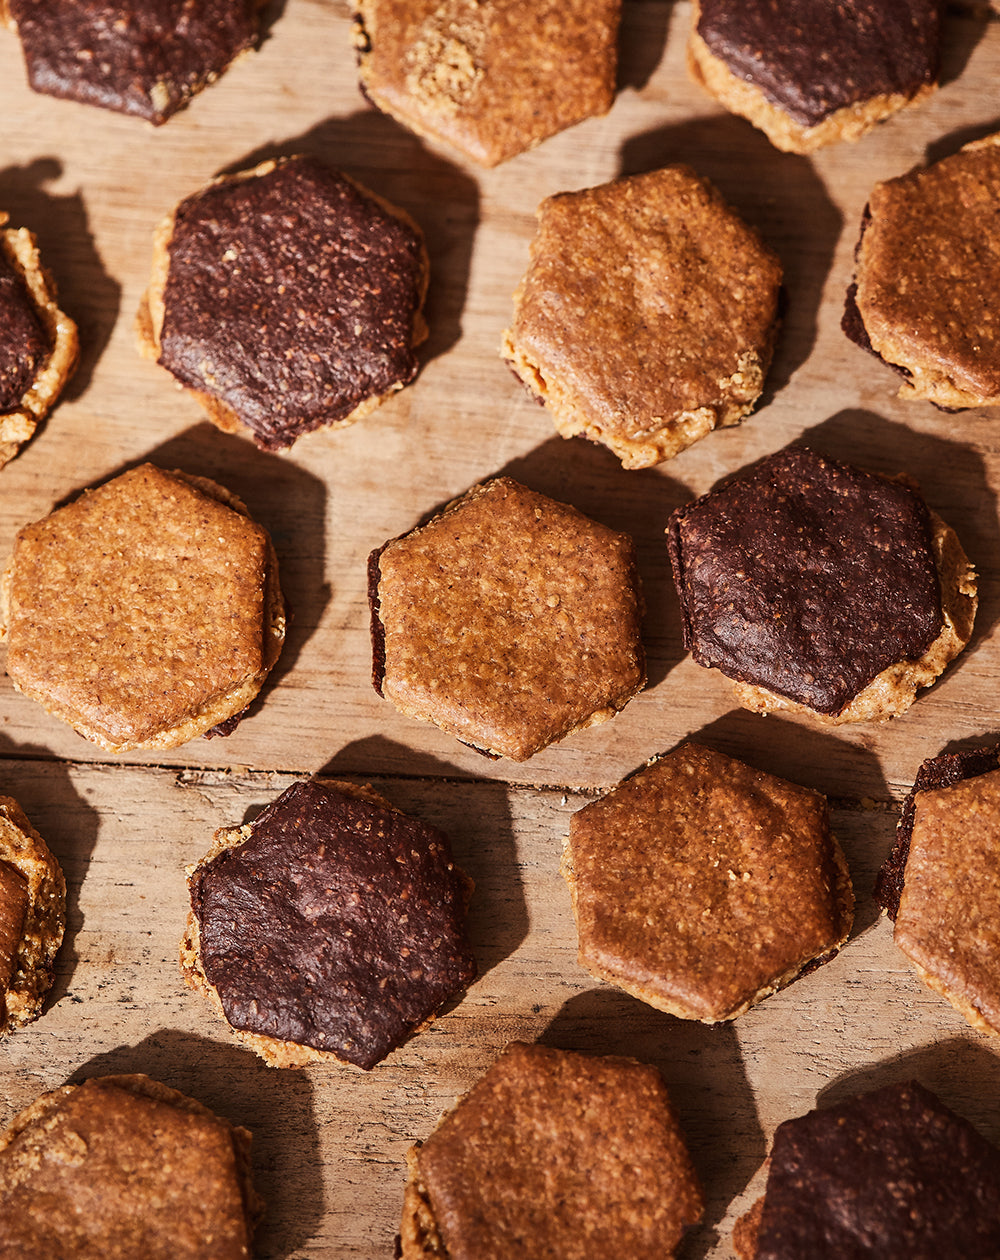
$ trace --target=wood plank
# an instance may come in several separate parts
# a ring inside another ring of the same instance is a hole
[[[1,1123],[42,1090],[91,1071],[148,1070],[255,1130],[259,1179],[270,1204],[261,1257],[388,1257],[402,1193],[404,1153],[513,1037],[640,1056],[660,1065],[679,1106],[709,1198],[709,1217],[684,1254],[728,1258],[730,1221],[754,1198],[767,1141],[779,1120],[890,1074],[914,1073],[999,1140],[997,1049],[917,982],[870,903],[871,877],[890,844],[897,804],[923,758],[996,731],[1000,446],[993,413],[946,414],[897,400],[892,375],[845,340],[838,324],[860,218],[871,185],[998,126],[991,90],[1000,75],[1000,20],[978,7],[949,15],[946,83],[929,103],[892,120],[861,142],[802,159],[776,152],[749,125],[722,112],[685,75],[688,0],[628,0],[623,31],[621,87],[613,110],[490,172],[425,145],[367,107],[356,87],[346,2],[288,0],[264,44],[162,129],[28,92],[15,36],[0,31],[0,207],[34,230],[84,338],[84,360],[68,396],[22,455],[0,473],[0,560],[20,527],[90,484],[144,458],[217,478],[242,496],[274,535],[294,619],[287,651],[261,699],[233,737],[111,760],[0,681],[0,776],[59,854],[71,882],[71,932],[53,1002],[41,1021],[0,1045]],[[478,887],[472,923],[483,974],[466,998],[374,1072],[268,1070],[237,1046],[178,977],[175,954],[185,912],[183,866],[203,853],[216,826],[241,820],[297,776],[319,772],[370,780],[395,803],[445,828]],[[662,534],[671,510],[737,469],[797,438],[877,471],[910,473],[962,539],[982,578],[976,638],[959,662],[897,723],[827,731],[801,718],[760,718],[734,708],[726,682],[686,660]],[[147,280],[153,228],[162,214],[217,172],[296,149],[315,152],[410,210],[426,230],[432,260],[431,337],[419,379],[360,425],[304,438],[286,456],[268,455],[217,431],[134,346],[133,318]],[[681,159],[709,177],[777,249],[785,265],[790,307],[764,405],[740,428],[716,434],[661,468],[626,474],[603,448],[562,440],[499,359],[498,348],[542,196]],[[576,965],[573,923],[557,862],[572,811],[687,734],[830,795],[861,898],[856,936],[835,962],[727,1026],[711,1029],[668,1018],[594,981]],[[522,765],[487,762],[438,731],[403,718],[371,691],[364,562],[370,550],[477,481],[504,471],[636,537],[648,607],[649,686],[613,723],[578,734]]]

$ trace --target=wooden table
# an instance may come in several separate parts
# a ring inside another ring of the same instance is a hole
[[[1,1120],[62,1081],[97,1073],[145,1070],[254,1130],[257,1181],[270,1206],[258,1245],[261,1257],[390,1257],[401,1203],[405,1152],[513,1038],[640,1057],[658,1064],[677,1103],[708,1197],[706,1224],[684,1244],[686,1257],[730,1257],[730,1223],[760,1191],[759,1169],[775,1124],[822,1101],[911,1073],[1000,1140],[998,1047],[917,982],[871,902],[872,875],[890,845],[899,803],[923,758],[994,733],[999,656],[998,418],[976,410],[953,416],[897,400],[893,375],[844,339],[838,323],[861,212],[871,185],[997,127],[1000,23],[986,11],[949,14],[945,84],[930,102],[890,121],[859,143],[804,158],[781,154],[747,124],[726,114],[687,79],[683,49],[691,10],[686,0],[629,0],[623,21],[621,87],[613,109],[488,173],[426,146],[366,105],[356,87],[347,3],[288,0],[264,44],[163,128],[29,93],[15,36],[0,34],[1,206],[34,230],[84,338],[83,360],[65,401],[0,479],[0,555],[8,555],[16,530],[88,485],[144,458],[214,477],[241,495],[273,534],[294,619],[284,656],[251,715],[228,740],[196,741],[169,754],[107,756],[0,681],[0,789],[17,797],[63,863],[70,886],[69,926],[52,1001],[41,1019],[0,1046]],[[241,821],[297,778],[321,772],[371,782],[395,804],[443,828],[478,887],[470,920],[482,974],[464,999],[368,1075],[346,1068],[273,1071],[242,1049],[178,976],[177,949],[187,907],[183,868],[206,851],[215,827]],[[930,504],[954,526],[982,576],[976,637],[959,662],[896,723],[832,731],[796,718],[758,717],[734,708],[726,682],[685,658],[663,535],[669,513],[732,471],[802,436],[831,456],[918,479]],[[409,210],[425,228],[432,260],[431,335],[418,380],[361,424],[304,438],[280,457],[213,429],[161,369],[136,354],[132,322],[147,279],[154,223],[217,172],[294,150],[311,150]],[[708,175],[781,254],[791,302],[764,404],[741,428],[714,434],[666,466],[627,474],[604,448],[561,440],[497,355],[542,196],[679,160]],[[586,801],[688,734],[828,795],[859,893],[856,935],[835,961],[726,1026],[706,1027],[665,1016],[594,980],[578,966],[569,897],[557,869],[570,815]],[[636,537],[648,605],[649,686],[614,722],[574,736],[521,765],[487,762],[437,730],[405,719],[371,690],[365,564],[369,550],[479,480],[503,471]]]

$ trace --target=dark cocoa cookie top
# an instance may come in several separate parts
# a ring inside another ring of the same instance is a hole
[[[754,1260],[835,1260],[864,1255],[956,1258],[982,1260],[1000,1255],[1000,1151],[923,1086],[913,1081],[890,1086],[780,1124],[774,1138]]]
[[[52,346],[52,341],[39,318],[37,310],[22,276],[13,264],[0,239],[0,415],[11,412],[18,408]]]
[[[942,0],[850,0],[835,4],[825,0],[748,0],[736,5],[727,0],[701,0],[697,31],[711,51],[735,76],[756,86],[770,101],[801,125],[813,127],[840,109],[880,96],[900,93],[909,96],[921,86],[932,84],[937,78],[943,13]]]
[[[256,818],[245,842],[222,852],[195,870],[190,882],[192,907],[199,924],[202,968],[218,993],[228,1022],[236,1029],[329,1052],[361,1067],[370,1069],[473,978],[476,968],[463,926],[470,882],[453,866],[447,839],[434,828],[388,807],[346,793],[333,786],[313,781],[294,784]]]
[[[9,0],[9,9],[21,38],[30,84],[35,91],[144,118],[159,126],[204,86],[216,78],[239,53],[255,46],[259,38],[257,0],[126,0],[112,4],[96,0]]]
[[[908,485],[829,460],[803,447],[790,447],[761,462],[753,469],[673,513],[668,529],[670,555],[682,610],[685,645],[698,662],[740,682],[762,687],[825,715],[837,714],[884,669],[897,662],[919,658],[940,633],[943,622],[939,581],[932,552],[929,513],[920,495]]]
[[[309,157],[296,157],[243,177],[220,180],[182,202],[175,212],[158,361],[185,385],[216,398],[231,409],[264,449],[286,448],[301,434],[345,419],[362,403],[409,382],[417,373],[413,328],[422,302],[426,268],[423,241],[416,227],[344,176]]]
[[[916,796],[922,791],[952,786],[957,783],[1000,769],[1000,746],[992,748],[980,748],[942,754],[924,761],[919,768],[913,787],[903,803],[892,849],[880,868],[876,878],[875,899],[891,919],[895,920],[902,891],[915,814]]]

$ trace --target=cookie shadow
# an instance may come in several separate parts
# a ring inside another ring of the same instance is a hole
[[[942,46],[939,80],[940,86],[946,86],[961,77],[976,47],[984,37],[991,24],[995,19],[995,14],[991,15],[988,2],[980,7],[947,5],[942,34]]]
[[[726,200],[777,253],[783,268],[783,311],[773,361],[756,407],[745,423],[780,392],[809,355],[817,339],[819,310],[824,286],[842,229],[842,216],[807,158],[778,151],[758,129],[731,114],[704,116],[626,139],[621,152],[621,174],[630,175],[676,163],[685,163],[712,182]]]
[[[53,984],[44,1002],[42,1014],[61,1000],[82,1001],[72,995],[72,983],[79,957],[75,941],[83,926],[84,916],[80,906],[81,888],[87,876],[100,825],[100,816],[97,810],[87,803],[73,784],[68,765],[52,758],[47,749],[31,745],[19,745],[0,734],[0,763],[2,770],[2,792],[16,800],[59,862],[66,880],[66,925],[62,944],[56,958]]]
[[[64,171],[60,158],[41,156],[26,166],[10,166],[0,171],[0,186],[3,190],[3,209],[10,214],[9,228],[27,227],[37,237],[42,264],[55,280],[59,305],[78,325],[81,358],[62,395],[66,400],[80,397],[89,385],[94,369],[114,329],[120,308],[121,285],[105,270],[91,232],[84,198],[79,192],[67,195],[47,191],[45,186],[58,180]]]
[[[366,782],[395,807],[438,829],[449,838],[455,863],[475,884],[468,912],[467,927],[480,979],[514,952],[528,935],[529,923],[527,904],[517,854],[517,844],[507,785],[498,782],[462,779],[452,767],[428,754],[416,753],[378,735],[349,743],[320,770],[317,777]],[[390,775],[376,768],[388,766],[400,768]]]
[[[568,1000],[537,1040],[544,1045],[593,1054],[631,1056],[660,1069],[705,1193],[706,1209],[703,1224],[689,1233],[676,1253],[683,1260],[702,1260],[715,1252],[720,1242],[718,1226],[733,1199],[743,1191],[764,1159],[765,1141],[734,1028],[731,1024],[706,1025],[669,1016],[609,986],[587,991]]]
[[[70,1084],[101,1075],[143,1073],[199,1101],[219,1116],[252,1132],[253,1185],[264,1200],[264,1215],[254,1241],[254,1254],[261,1260],[290,1260],[317,1233],[323,1214],[323,1185],[319,1135],[314,1110],[314,1089],[307,1073],[269,1068],[251,1052],[174,1029],[163,1029],[149,1035],[137,1046],[121,1046],[95,1056],[72,1075]]]
[[[647,689],[656,686],[684,656],[680,613],[667,548],[665,531],[672,511],[692,498],[691,490],[661,468],[625,471],[611,451],[582,437],[566,439],[557,435],[509,463],[496,474],[510,477],[558,501],[568,503],[595,521],[631,535],[636,545],[637,564],[646,608],[642,626],[647,658]]]
[[[623,4],[618,41],[618,57],[616,94],[629,87],[639,92],[645,87],[660,64],[666,47],[668,31],[674,8],[673,0],[665,4],[645,5]]]
[[[913,1049],[887,1060],[845,1073],[820,1091],[816,1101],[819,1107],[835,1106],[857,1095],[913,1078],[932,1091],[951,1109],[968,1120],[991,1142],[1000,1145],[1000,1059],[994,1051],[987,1048],[994,1041],[970,1032],[969,1038],[953,1037]]]
[[[454,164],[429,150],[417,137],[371,106],[343,118],[328,118],[299,135],[268,144],[252,151],[227,169],[231,173],[267,160],[296,153],[307,153],[359,180],[367,189],[409,213],[422,229],[429,254],[430,276],[425,315],[429,328],[429,338],[417,349],[422,365],[442,355],[458,341],[468,285],[472,250],[480,213],[478,184]],[[359,102],[365,103],[359,89]]]

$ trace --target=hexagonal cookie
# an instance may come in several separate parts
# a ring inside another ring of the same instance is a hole
[[[37,92],[138,116],[156,125],[162,124],[205,86],[217,79],[238,55],[256,46],[259,38],[261,0],[124,0],[111,4],[96,0],[6,0],[5,8],[20,37],[30,85]]]
[[[579,935],[579,961],[589,970],[653,1006],[680,1017],[712,1022],[732,1019],[795,978],[810,962],[827,960],[846,940],[852,927],[854,900],[845,859],[829,828],[827,800],[819,794],[751,768],[723,754],[689,742],[658,759],[573,816],[563,861]]]
[[[213,481],[146,465],[130,470],[20,531],[0,585],[0,615],[7,644],[6,669],[15,687],[108,751],[173,747],[237,717],[254,698],[280,653],[286,622],[273,548],[265,530],[251,520],[243,503]]]
[[[642,599],[632,539],[504,476],[476,486],[425,524],[373,551],[369,563],[375,689],[406,715],[435,724],[482,751],[521,762],[571,732],[607,720],[620,710],[645,683],[645,657],[641,637]]]
[[[656,1068],[625,1057],[593,1056],[514,1041],[425,1141],[411,1149],[400,1236],[402,1260],[481,1260],[485,1257],[564,1257],[580,1260],[599,1257],[672,1257],[687,1228],[699,1221],[704,1211],[701,1188],[660,1073]]]
[[[557,194],[541,203],[527,271],[515,291],[513,321],[503,337],[502,354],[529,391],[546,406],[558,431],[567,438],[580,434],[609,447],[627,468],[643,468],[671,458],[718,427],[734,425],[752,410],[762,390],[777,332],[782,268],[775,254],[723,199],[713,185],[685,166],[673,166],[582,190]]]
[[[607,112],[614,98],[621,0],[543,0],[541,4],[515,0],[359,0],[354,31],[361,86],[372,103],[416,133],[450,145],[485,167],[492,167],[585,118]]]

